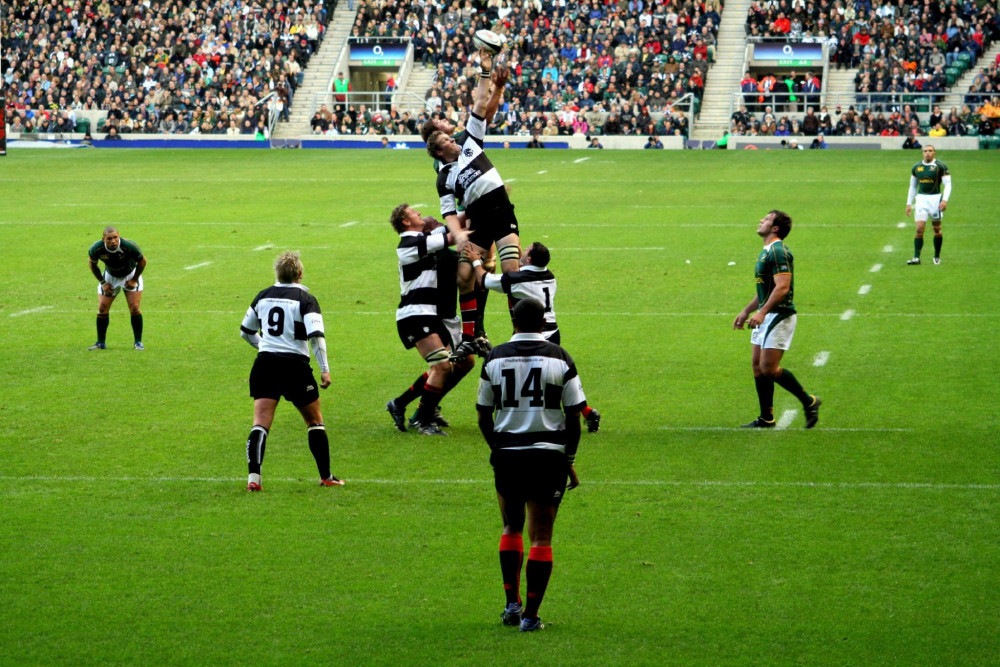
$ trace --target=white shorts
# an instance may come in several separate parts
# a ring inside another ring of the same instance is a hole
[[[791,344],[796,327],[797,315],[783,316],[773,312],[766,315],[762,323],[756,328],[751,330],[751,343],[762,348],[788,350]]]
[[[113,292],[112,296],[117,296],[123,289],[127,292],[139,292],[143,291],[143,276],[139,276],[136,287],[132,289],[125,288],[125,283],[133,277],[135,269],[124,277],[118,277],[112,276],[105,271],[104,275],[104,279],[112,288]],[[103,286],[99,284],[97,290],[99,295],[104,295]]]
[[[446,340],[442,341],[445,345],[448,345],[453,352],[462,343],[462,324],[460,316],[452,318],[442,318],[442,322],[450,335],[451,341]]]
[[[941,195],[926,195],[918,194],[915,199],[914,216],[914,221],[925,221],[929,218],[933,221],[941,221],[943,214],[940,209]]]

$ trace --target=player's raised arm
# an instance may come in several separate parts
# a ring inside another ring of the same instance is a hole
[[[490,88],[492,80],[492,74],[493,56],[486,49],[480,49],[479,53],[480,57],[480,80],[474,94],[474,102],[472,113],[481,118],[485,118],[487,113],[488,105],[490,98]]]

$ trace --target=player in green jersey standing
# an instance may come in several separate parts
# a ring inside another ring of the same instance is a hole
[[[820,398],[807,393],[792,373],[780,366],[784,351],[789,349],[794,334],[797,317],[793,302],[793,256],[783,243],[792,226],[792,219],[783,211],[771,210],[760,222],[756,233],[764,239],[764,247],[758,257],[755,268],[756,295],[734,320],[733,328],[742,330],[746,323],[752,330],[752,364],[760,410],[759,417],[743,426],[747,428],[773,428],[775,424],[773,412],[774,383],[792,393],[802,403],[806,419],[806,428],[813,428],[818,421]]]
[[[102,350],[106,348],[106,335],[109,323],[109,310],[116,296],[124,289],[127,303],[131,316],[131,323],[134,335],[134,348],[139,351],[144,349],[142,341],[143,321],[140,304],[143,287],[142,275],[147,262],[136,242],[120,237],[116,228],[108,225],[103,232],[103,238],[92,245],[88,251],[90,270],[99,283],[98,290],[99,298],[97,320],[97,342],[88,350]],[[105,264],[103,273],[98,265],[99,260]]]
[[[911,265],[919,265],[925,227],[928,216],[931,220],[934,234],[934,265],[941,264],[940,254],[943,242],[941,223],[951,192],[951,176],[946,165],[942,162],[936,159],[936,150],[932,145],[923,147],[923,160],[912,167],[906,210],[907,218],[913,213],[916,226],[916,235],[914,241],[914,255],[906,264]]]

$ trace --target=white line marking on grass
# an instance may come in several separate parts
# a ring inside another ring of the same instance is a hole
[[[549,172],[547,171],[549,170],[542,170],[537,172],[538,175],[543,175]]]
[[[670,318],[679,317],[684,318],[699,317],[732,319],[731,313],[709,312],[603,312],[561,311],[559,315],[570,317],[611,317],[618,318],[655,317]],[[879,318],[994,318],[1000,318],[1000,313],[929,313],[881,313],[869,314],[864,317]],[[203,309],[166,308],[165,312],[188,314],[245,314],[246,310]],[[346,316],[367,316],[388,317],[394,315],[395,311],[374,311],[330,310],[329,315]],[[53,309],[52,314],[65,315],[76,315],[82,313],[92,313],[91,309]],[[832,313],[810,313],[811,317],[843,318],[843,314]],[[312,246],[311,249],[320,249],[325,246]]]
[[[912,482],[844,482],[725,480],[597,480],[587,479],[586,485],[619,486],[715,487],[720,488],[747,488],[751,487],[776,488],[856,489],[957,490],[1000,491],[1000,484]],[[20,476],[4,475],[0,480],[16,482],[52,482],[57,483],[96,482],[143,482],[156,484],[171,483],[197,483],[230,484],[239,487],[245,484],[245,477],[144,477],[132,476],[110,477],[84,476]],[[423,479],[347,478],[348,488],[355,484],[386,485],[424,485],[428,484],[450,486],[489,485],[493,480],[481,479]],[[311,479],[281,477],[268,477],[270,481],[276,483],[312,483]],[[253,494],[246,494],[246,498],[253,498]]]
[[[903,228],[907,227],[907,222],[900,222],[897,224],[897,228]]]
[[[862,285],[859,289],[858,294],[861,295],[865,295],[869,293],[871,289],[871,285],[867,284],[866,285]]]
[[[653,251],[661,251],[666,250],[666,247],[558,247],[552,249],[570,251]]]
[[[589,157],[583,157],[573,161],[575,162],[573,163],[577,164],[581,163],[590,159]]]
[[[841,320],[844,321],[850,320],[855,314],[855,312],[853,309],[849,309],[839,316]]]
[[[356,225],[360,221],[349,221],[347,222],[339,225],[339,227],[343,228],[350,227]]]
[[[516,182],[518,180],[515,178],[508,178],[510,179],[505,179],[505,182],[508,183]]]
[[[54,306],[49,305],[45,306],[42,306],[29,309],[9,314],[9,317],[18,317],[24,315],[30,314],[47,310],[55,308]]]
[[[883,251],[885,253],[889,253],[893,252],[894,249],[892,245],[888,245],[884,246]]]
[[[670,431],[693,432],[756,432],[756,429],[748,429],[741,427],[705,426],[658,426],[656,430]],[[916,429],[908,428],[875,428],[825,427],[817,426],[813,430],[818,430],[836,432],[881,433],[889,433],[894,432],[905,433],[912,432]]]
[[[871,267],[870,272],[872,273],[876,273],[880,271],[883,267],[883,265],[879,263],[876,264]]]
[[[783,412],[776,424],[776,429],[787,429],[798,414],[798,409],[790,409]]]
[[[261,251],[274,248],[275,246],[272,244],[266,244],[253,248],[253,251]]]
[[[185,267],[185,270],[190,270],[207,266],[213,263],[209,261]]]
[[[820,367],[825,365],[829,359],[830,355],[830,351],[821,351],[814,357],[813,366]]]

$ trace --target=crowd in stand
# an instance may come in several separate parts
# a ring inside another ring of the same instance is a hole
[[[964,110],[952,109],[948,115],[932,112],[923,123],[906,103],[914,93],[938,93],[938,101],[956,76],[947,69],[960,63],[974,63],[1000,34],[1000,21],[995,2],[978,3],[970,0],[755,0],[748,12],[746,31],[750,41],[778,38],[827,44],[832,66],[858,68],[855,83],[858,104],[865,110],[839,114],[823,129],[832,134],[931,136],[966,135],[972,127],[978,132],[992,134],[997,127],[993,109],[1000,115],[1000,99],[990,102],[998,93],[997,63],[981,70],[965,100]],[[762,82],[744,80],[740,87],[748,104],[765,97],[761,93],[785,93],[784,82],[772,83],[774,90]],[[733,131],[768,133],[770,127],[779,132],[781,118],[772,124],[761,118],[744,123],[733,122]],[[767,101],[781,103],[768,94]],[[796,123],[786,119],[789,129]]]
[[[506,61],[512,72],[501,116],[490,131],[511,134],[687,134],[687,116],[673,105],[688,93],[700,99],[709,65],[713,61],[721,7],[715,0],[551,0],[456,0],[442,3],[395,0],[360,0],[353,36],[410,36],[419,62],[436,70],[434,85],[426,94],[426,111],[457,117],[469,108],[478,70],[471,36],[478,28],[492,29],[507,36]]]
[[[1000,23],[995,2],[978,3],[972,0],[755,0],[748,12],[746,27],[748,38],[754,40],[778,37],[807,42],[823,42],[827,44],[831,63],[838,67],[860,68],[856,80],[856,91],[881,97],[895,93],[942,92],[948,84],[945,70],[964,53],[974,63],[992,41],[1000,37]]]
[[[15,0],[5,3],[2,31],[7,124],[16,132],[72,131],[80,111],[106,111],[108,134],[145,133],[257,134],[264,130],[266,110],[257,102],[274,92],[285,120],[306,63],[324,36],[328,12],[322,0],[194,0],[185,3],[168,0]]]
[[[817,111],[810,106],[801,120],[777,113],[768,105],[760,115],[742,105],[731,117],[731,133],[735,135],[758,136],[846,136],[917,137],[966,136],[971,134],[990,135],[996,131],[996,119],[1000,119],[1000,98],[993,107],[996,113],[991,118],[980,109],[975,109],[966,104],[960,109],[953,107],[947,114],[937,105],[925,114],[918,113],[913,105],[906,104],[883,111],[871,106],[858,110],[852,105],[845,112],[839,104],[831,114],[825,105]]]

